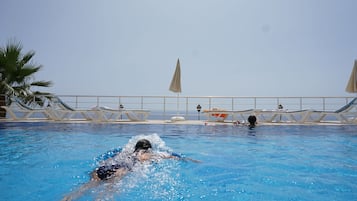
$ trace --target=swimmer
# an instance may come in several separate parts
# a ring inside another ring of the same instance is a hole
[[[256,126],[256,122],[257,120],[255,115],[250,115],[248,118],[249,125],[248,125],[250,129],[254,128]]]
[[[152,152],[152,147],[151,142],[145,139],[141,139],[135,144],[134,152],[129,154],[124,157],[119,157],[120,152],[115,156],[104,161],[101,166],[95,169],[91,174],[91,180],[85,184],[76,191],[64,197],[61,201],[68,201],[79,198],[83,193],[89,189],[94,187],[100,184],[100,182],[113,180],[114,179],[119,179],[126,175],[128,172],[132,171],[133,167],[138,164],[141,164],[146,161],[162,158],[163,159],[168,159],[170,158],[178,160],[183,160],[195,162],[200,162],[200,161],[184,157],[180,157],[179,155],[159,155]]]

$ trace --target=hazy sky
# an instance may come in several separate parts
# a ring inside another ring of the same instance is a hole
[[[355,96],[344,91],[354,63],[357,58],[357,0],[100,0],[0,0],[0,45],[4,46],[10,38],[21,42],[25,51],[32,50],[36,52],[34,62],[44,65],[42,71],[36,75],[36,80],[50,80],[55,83],[48,91],[61,95],[176,95],[168,90],[178,57],[180,58],[182,81],[182,96]]]

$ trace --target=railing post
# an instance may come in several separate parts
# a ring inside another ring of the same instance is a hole
[[[231,108],[232,112],[234,109],[234,97],[232,97],[231,105],[232,103]]]
[[[277,105],[276,103],[277,107],[280,103],[280,99],[281,98],[277,97]]]
[[[144,101],[143,102],[144,97],[142,95],[141,98],[141,109],[145,108],[143,107]]]
[[[303,103],[302,102],[303,100],[301,96],[300,98],[300,110],[302,110],[302,105]]]
[[[164,95],[163,100],[163,114],[165,120],[166,118],[166,98]]]
[[[209,110],[211,110],[211,97],[209,97]]]
[[[234,111],[233,113],[234,109],[234,97],[232,97],[232,99],[231,104],[232,102],[231,111],[232,109],[231,117],[232,123],[234,120]]]
[[[186,121],[188,117],[188,109],[189,111],[188,104],[188,97],[186,97],[186,113],[185,117]]]
[[[75,96],[75,108],[78,108],[78,96]]]

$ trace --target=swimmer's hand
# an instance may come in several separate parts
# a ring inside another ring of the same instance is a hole
[[[203,161],[201,161],[187,157],[184,157],[177,154],[173,154],[169,156],[166,158],[171,158],[173,159],[180,160],[188,162],[200,163]]]
[[[190,158],[186,157],[182,157],[177,159],[180,160],[191,162],[198,163],[202,163],[202,161]]]
[[[202,161],[194,159],[187,157],[185,157],[179,154],[175,153],[170,153],[172,154],[160,154],[160,157],[164,159],[171,159],[180,160],[188,162],[201,163]]]
[[[66,196],[60,201],[72,201],[72,196]]]

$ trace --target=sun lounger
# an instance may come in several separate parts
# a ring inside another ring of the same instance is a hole
[[[75,109],[70,106],[64,102],[58,97],[53,97],[48,108],[52,114],[54,118],[54,120],[60,121],[67,120],[87,120],[85,121],[95,120],[98,112],[97,110],[89,109],[87,110]]]
[[[259,110],[255,111],[256,115],[260,122],[273,123],[285,122],[286,123],[304,123],[312,111],[308,110],[302,110],[292,111],[277,109],[279,110]]]
[[[254,114],[257,118],[259,122],[272,123],[277,123],[281,122],[288,123],[310,123],[325,122],[328,118],[332,121],[336,121],[339,123],[357,123],[357,97],[350,102],[336,111],[327,111],[307,110],[303,110],[291,111],[279,109],[277,110],[254,110]]]
[[[93,108],[97,110],[98,110],[97,116],[99,121],[105,122],[106,121],[117,121],[122,119],[124,114],[124,113],[123,109],[115,109],[107,107],[100,106],[100,107]]]
[[[52,120],[55,118],[54,117],[50,111],[46,108],[34,108],[29,106],[24,103],[19,99],[15,97],[11,97],[11,104],[8,106],[2,106],[6,111],[9,115],[11,119],[16,120],[26,120],[41,119]]]
[[[255,115],[256,117],[256,112],[260,111],[258,110],[249,109],[247,110],[242,110],[230,111],[226,111],[230,113],[231,113],[232,117],[232,120],[235,122],[242,122],[242,123],[246,122],[248,118],[251,115]]]
[[[129,120],[130,119],[132,121],[146,121],[148,116],[150,112],[149,110],[138,110],[132,109],[134,110],[125,110],[125,113]]]
[[[233,123],[234,122],[246,122],[248,118],[250,115],[254,115],[257,116],[257,112],[258,114],[260,110],[253,109],[243,110],[227,110],[215,108],[214,108],[210,110],[204,110],[203,113],[205,113],[208,119],[208,121],[214,121],[223,122],[231,115]]]
[[[307,120],[307,121],[316,122],[325,122],[330,120],[333,121],[337,121],[341,123],[357,123],[357,98],[354,98],[354,99],[344,106],[339,109],[335,111],[320,111],[312,110],[310,114]]]
[[[208,121],[215,121],[222,122],[226,120],[230,113],[227,110],[218,108],[213,108],[209,110],[203,110],[203,113],[207,115]]]
[[[290,123],[288,122],[295,123],[303,123],[309,114],[309,110],[290,111],[284,110],[269,110],[253,109],[249,109],[247,110],[233,111],[229,111],[225,110],[224,112],[232,115],[232,121],[235,122],[246,122],[249,116],[252,115],[256,116],[258,122],[264,122],[268,123],[281,122]]]
[[[149,110],[137,109],[115,109],[107,107],[97,107],[97,109],[102,113],[97,113],[100,115],[99,120],[102,121],[123,121],[127,120],[134,121],[146,121],[148,116],[150,113],[150,111]],[[124,119],[126,115],[127,119]]]

